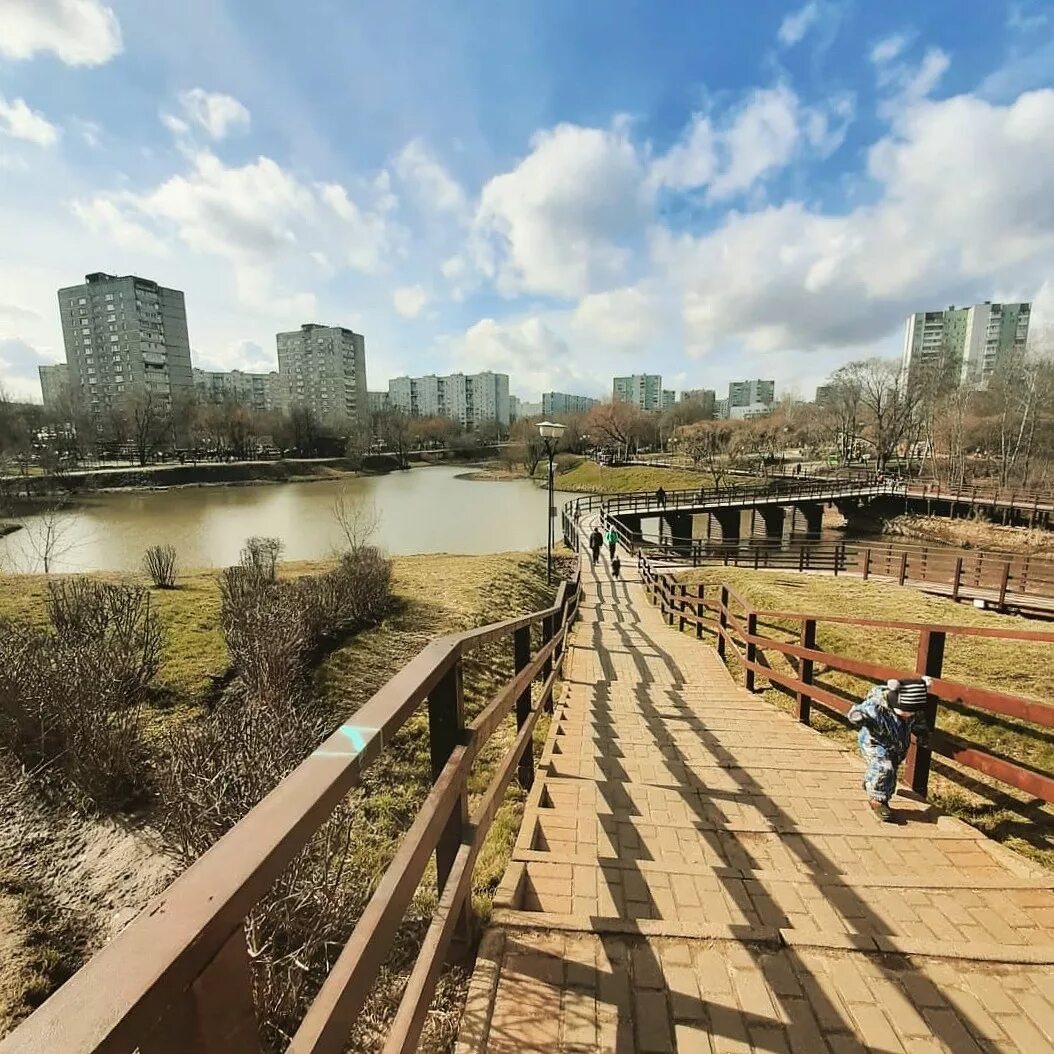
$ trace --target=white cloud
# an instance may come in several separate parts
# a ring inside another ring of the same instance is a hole
[[[463,212],[466,207],[466,199],[462,189],[441,164],[432,157],[420,140],[413,140],[407,144],[394,159],[392,164],[397,176],[411,190],[421,207],[425,209],[456,213]]]
[[[394,290],[392,297],[393,305],[398,314],[405,318],[412,319],[417,318],[431,300],[430,295],[421,284],[405,287],[400,287]]]
[[[401,253],[401,232],[396,229],[378,212],[370,212],[361,208],[351,199],[343,185],[327,184],[319,188],[321,198],[343,222],[343,228],[341,232],[339,253],[352,269],[365,273],[375,273],[384,269],[390,257]],[[381,208],[385,205],[382,199]]]
[[[757,89],[717,125],[707,114],[696,114],[679,142],[652,163],[649,179],[656,184],[680,191],[706,186],[709,201],[721,201],[750,190],[762,179],[789,164],[804,144],[813,147],[820,156],[828,156],[842,141],[855,110],[852,97],[843,93],[832,96],[824,107],[806,107],[787,85],[778,85],[772,88]]]
[[[686,349],[696,356],[738,344],[750,352],[766,353],[848,348],[867,344],[890,334],[910,311],[972,297],[987,297],[996,283],[1027,296],[1054,264],[1054,201],[1046,189],[1054,180],[1054,160],[1046,146],[1054,135],[1054,90],[1025,94],[1011,106],[999,107],[970,96],[914,104],[902,113],[892,134],[873,146],[868,168],[880,191],[876,202],[839,215],[823,215],[795,202],[746,214],[731,213],[717,229],[701,237],[658,231],[654,238],[654,255],[671,285],[681,289]]]
[[[126,214],[114,201],[103,198],[84,201],[76,200],[71,204],[72,211],[92,233],[103,236],[106,242],[112,242],[124,248],[141,252],[162,255],[166,253],[166,247],[155,234]]]
[[[179,94],[179,101],[186,118],[204,129],[211,139],[218,141],[224,138],[232,131],[247,130],[251,120],[249,111],[240,101],[226,94],[208,92],[201,88],[194,88]],[[177,118],[167,118],[164,114],[163,119],[171,131],[187,131],[186,123]]]
[[[77,66],[95,66],[106,62],[122,51],[120,27],[112,8],[98,0],[0,0],[0,54],[15,59],[27,59],[40,52],[54,52],[65,64]]]
[[[903,34],[895,34],[878,41],[872,48],[869,56],[872,63],[876,65],[884,65],[894,60],[901,54],[908,43],[908,37]]]
[[[49,121],[41,113],[31,110],[24,99],[16,98],[9,103],[0,95],[0,133],[9,137],[34,143],[40,146],[48,147],[53,145],[59,140],[59,129]]]
[[[655,290],[634,286],[584,296],[576,307],[571,322],[573,329],[584,338],[621,350],[645,350],[654,344],[663,327],[663,320]]]
[[[474,225],[473,249],[476,266],[507,295],[523,292],[547,294],[567,299],[578,298],[598,286],[603,287],[622,276],[631,257],[627,243],[638,237],[650,213],[650,193],[646,187],[640,158],[622,123],[608,130],[562,124],[533,136],[531,152],[513,170],[492,178],[483,188]]]
[[[821,12],[820,4],[815,0],[811,0],[801,8],[785,16],[779,28],[777,36],[780,43],[785,46],[790,47],[800,42],[814,23],[820,18]]]
[[[929,48],[916,66],[906,61],[898,62],[895,57],[901,53],[903,45],[895,50],[890,48],[880,52],[880,57],[875,60],[875,51],[882,49],[883,41],[871,51],[875,61],[878,85],[886,97],[879,106],[879,115],[893,119],[931,94],[950,65],[950,59],[946,52],[936,47]]]

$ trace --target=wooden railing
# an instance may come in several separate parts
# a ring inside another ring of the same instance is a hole
[[[844,717],[853,702],[815,680],[817,665],[872,682],[924,674],[932,677],[927,716],[932,733],[927,742],[913,741],[904,770],[903,782],[925,797],[933,753],[1048,802],[1054,802],[1054,776],[995,753],[984,747],[939,730],[940,703],[962,704],[983,714],[1014,718],[1046,728],[1054,728],[1054,706],[1029,698],[956,682],[942,676],[945,650],[948,641],[982,638],[1054,644],[1054,633],[952,625],[873,620],[757,609],[726,584],[689,587],[668,574],[657,573],[643,556],[639,560],[640,577],[653,603],[659,604],[668,622],[682,630],[694,626],[698,638],[705,632],[715,633],[717,651],[725,660],[734,656],[744,673],[746,689],[754,691],[758,677],[795,698],[797,719],[808,725],[812,704]],[[912,632],[917,635],[916,664],[910,670],[867,661],[817,647],[817,627],[826,624]],[[800,627],[797,643],[759,632],[759,622],[789,622]],[[775,668],[768,662],[767,652],[786,658],[789,670]]]
[[[244,925],[247,916],[411,715],[427,705],[433,786],[288,1048],[300,1054],[342,1051],[433,853],[437,864],[438,904],[384,1045],[385,1054],[413,1052],[454,933],[466,928],[474,863],[512,777],[530,787],[534,769],[532,734],[542,709],[551,709],[554,685],[564,657],[567,631],[577,612],[581,588],[578,580],[562,583],[551,608],[431,642],[281,783],[1,1044],[1,1054],[175,1054],[179,1052],[260,1053]],[[506,639],[512,646],[515,672],[468,725],[463,710],[463,658],[481,646]],[[484,794],[471,811],[466,784],[472,765],[503,719],[514,710],[517,732]],[[541,689],[532,701],[532,684],[541,679]]]
[[[715,564],[754,569],[781,569],[883,578],[904,585],[928,584],[944,586],[948,596],[955,600],[983,597],[998,608],[1026,605],[1028,598],[1051,600],[1044,607],[1054,612],[1054,561],[1050,557],[893,542],[852,541],[825,541],[794,544],[768,543],[760,537],[739,543],[716,543],[699,539],[638,542],[627,532],[627,541],[646,556],[698,566]]]

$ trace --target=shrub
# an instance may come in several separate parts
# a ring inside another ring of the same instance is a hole
[[[116,808],[133,800],[144,790],[145,776],[141,707],[157,670],[161,637],[144,589],[101,585],[86,579],[49,583],[48,609],[52,622],[52,631],[0,622],[0,739],[28,769],[37,770],[45,780],[61,781],[87,805]]]
[[[254,536],[248,539],[240,554],[241,563],[243,567],[273,581],[276,577],[276,569],[278,560],[284,549],[284,544],[279,538]]]
[[[156,545],[147,549],[144,558],[144,568],[156,588],[171,589],[175,587],[176,567],[176,550],[170,545]]]

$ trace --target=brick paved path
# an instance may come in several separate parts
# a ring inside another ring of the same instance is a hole
[[[1054,878],[959,822],[905,796],[895,799],[900,825],[882,825],[865,808],[858,759],[735,685],[711,644],[667,626],[635,580],[612,583],[605,563],[585,571],[586,595],[569,656],[568,683],[557,708],[514,854],[496,900],[492,927],[483,939],[459,1038],[458,1054],[524,1054],[535,1051],[745,1052],[1054,1052]]]

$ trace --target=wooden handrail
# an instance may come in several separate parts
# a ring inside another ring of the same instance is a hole
[[[666,617],[675,615],[683,626],[703,627],[717,635],[719,653],[726,656],[729,646],[743,669],[748,685],[760,676],[798,699],[798,719],[808,724],[810,702],[844,716],[852,703],[814,680],[812,671],[817,664],[876,682],[926,673],[932,678],[929,693],[934,716],[939,703],[958,703],[976,711],[1027,721],[1041,727],[1054,727],[1054,706],[1037,700],[954,681],[941,676],[945,643],[948,638],[977,636],[1054,643],[1054,633],[1036,633],[992,628],[856,619],[799,612],[772,612],[754,608],[724,584],[713,587],[717,600],[705,597],[705,586],[696,597],[689,596],[671,575],[654,572],[647,557],[639,557],[642,584]],[[927,745],[914,740],[904,778],[918,793],[926,794],[930,755],[937,753],[1044,800],[1054,803],[1054,776],[936,730]],[[913,631],[919,634],[919,660],[914,670],[860,660],[818,647],[815,642],[816,627],[824,622]],[[802,625],[801,642],[782,640],[758,631],[758,619],[774,617]],[[769,651],[798,660],[797,670],[790,672],[773,668],[764,658]],[[742,611],[729,610],[733,600]]]
[[[579,606],[580,577],[561,585],[552,607],[432,641],[176,880],[33,1014],[0,1043],[0,1054],[128,1054],[132,1051],[225,1049],[234,1054],[260,1050],[249,992],[227,993],[213,1001],[230,1015],[230,1003],[241,1006],[238,1036],[223,1043],[209,1031],[216,1012],[200,995],[229,982],[225,956],[232,940],[240,942],[240,958],[245,961],[244,920],[403,724],[428,699],[433,760],[442,755],[431,790],[294,1039],[290,1051],[343,1051],[350,1027],[388,953],[397,928],[433,852],[440,852],[439,903],[384,1049],[413,1051],[458,917],[466,912],[473,866],[510,779],[532,757],[530,736],[541,712],[549,706],[566,650],[566,635]],[[467,726],[459,713],[462,658],[489,642],[526,639],[527,660]],[[463,812],[470,766],[499,724],[515,707],[518,731],[470,823]],[[529,629],[549,626],[548,636],[530,656]],[[542,676],[539,696],[532,704],[528,689]],[[449,697],[459,702],[453,713],[445,707]],[[447,736],[449,748],[436,743],[436,736]],[[431,720],[442,715],[441,729]]]

